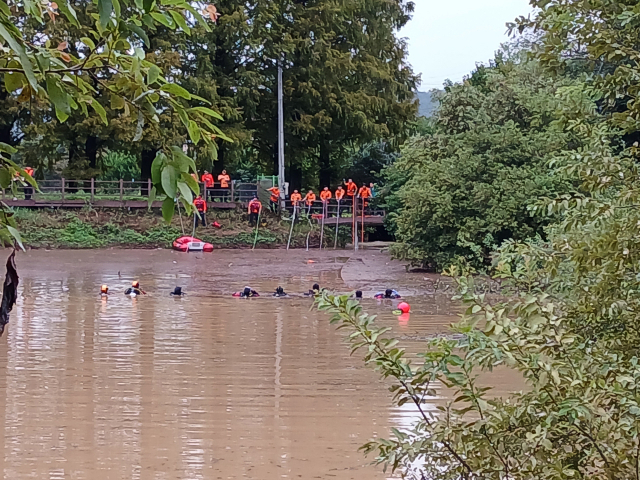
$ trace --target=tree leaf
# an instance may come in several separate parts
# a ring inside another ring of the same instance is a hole
[[[151,170],[152,181],[154,185],[161,185],[161,175],[162,169],[167,159],[166,155],[163,152],[159,151],[154,159],[152,163]]]
[[[183,98],[189,100],[192,98],[191,94],[187,90],[180,86],[174,83],[167,83],[160,88],[160,90],[169,93]]]
[[[22,88],[27,82],[26,76],[19,72],[14,73],[5,73],[4,78],[4,85],[7,92],[11,93]]]
[[[145,119],[144,115],[140,109],[139,108],[138,113],[136,131],[135,135],[132,141],[135,142],[139,141],[142,138],[144,125],[145,125]]]
[[[220,120],[224,120],[223,116],[217,112],[209,108],[200,106],[198,107],[194,107],[187,110],[190,112],[197,112],[216,118]]]
[[[59,83],[59,80],[55,77],[49,74],[46,81],[48,94],[51,101],[55,105],[56,115],[61,122],[63,122],[67,119],[71,112],[68,95],[67,93]]]
[[[188,173],[181,173],[181,177],[183,180],[196,195],[200,195],[200,186],[198,182]]]
[[[27,53],[22,43],[11,34],[1,22],[0,25],[0,36],[8,43],[9,47],[17,53],[23,70],[32,88],[36,91],[38,90],[38,82],[35,76],[31,62],[30,56]]]
[[[191,35],[191,30],[189,26],[187,24],[184,17],[183,18],[182,14],[174,10],[169,10],[170,15],[172,16],[174,21],[187,35]]]
[[[177,191],[177,183],[176,185],[178,175],[175,169],[172,165],[165,164],[161,172],[161,183],[164,191],[167,196],[173,199],[175,198]]]
[[[100,23],[101,27],[105,29],[109,22],[113,11],[113,5],[112,0],[98,0],[98,7]]]
[[[163,218],[168,225],[173,217],[175,209],[175,201],[173,197],[166,197],[162,204],[162,214]]]
[[[5,189],[7,189],[11,184],[12,177],[11,174],[10,170],[8,168],[4,167],[5,168],[0,168],[0,186]]]
[[[190,204],[194,203],[193,202],[193,193],[188,184],[183,181],[179,180],[178,180],[177,184],[180,192],[183,197]]]
[[[14,238],[22,250],[24,251],[25,249],[22,242],[21,236],[18,230],[10,225],[6,225],[9,232]]]
[[[158,67],[156,65],[152,65],[149,69],[147,75],[147,84],[150,85],[156,83],[161,76],[162,74],[162,70]]]
[[[200,129],[196,122],[194,120],[190,120],[189,123],[188,128],[188,132],[190,137],[194,144],[198,144],[200,140],[200,136],[201,134]]]
[[[98,101],[95,97],[91,103],[91,106],[94,110],[100,117],[102,121],[105,125],[108,125],[108,122],[105,109],[103,107]]]
[[[17,153],[18,150],[12,146],[7,144],[3,142],[0,142],[0,152],[11,154]]]
[[[181,167],[179,171],[188,173],[190,171],[197,173],[195,161],[185,154],[180,148],[176,146],[172,146],[171,149],[173,153],[174,160],[176,160]]]
[[[156,12],[151,12],[150,14],[155,20],[168,28],[173,29],[175,29],[175,22],[168,16],[162,13]]]
[[[127,27],[130,31],[134,33],[143,41],[147,48],[150,48],[150,42],[148,37],[146,33],[141,27],[136,25],[132,23],[127,23]]]
[[[72,5],[66,0],[59,0],[55,3],[57,3],[59,11],[61,12],[70,23],[76,27],[80,27],[80,23],[78,22],[77,15]]]

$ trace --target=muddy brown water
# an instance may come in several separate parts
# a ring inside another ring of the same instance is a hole
[[[323,287],[345,291],[363,289],[367,311],[378,314],[380,323],[390,325],[406,346],[417,349],[426,336],[446,332],[446,326],[456,320],[458,308],[444,295],[427,291],[430,280],[423,274],[407,274],[404,267],[380,252],[218,251],[211,254],[186,254],[164,250],[113,250],[87,251],[31,251],[17,255],[21,283],[18,302],[6,334],[0,341],[0,467],[5,479],[278,479],[284,478],[385,479],[381,468],[371,466],[357,449],[374,435],[387,436],[389,428],[407,426],[416,417],[412,407],[394,408],[385,384],[355,356],[350,358],[348,347],[325,315],[309,309],[313,300],[302,295],[277,300],[269,295],[279,284],[289,293],[304,293],[316,281]],[[409,318],[400,319],[392,314],[393,304],[370,299],[374,293],[388,286],[397,288],[413,306]],[[136,278],[148,295],[132,299],[121,293]],[[247,284],[264,295],[247,300],[230,297]],[[509,378],[495,377],[497,392],[510,390]],[[102,283],[109,284],[112,295],[104,301],[97,294]],[[188,294],[180,299],[168,295],[176,284]]]

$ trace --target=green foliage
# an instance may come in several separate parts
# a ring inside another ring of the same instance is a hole
[[[430,133],[416,136],[404,145],[400,159],[385,171],[386,186],[382,193],[383,201],[389,210],[388,225],[395,232],[398,242],[392,253],[415,264],[442,269],[459,257],[477,267],[489,265],[491,252],[506,239],[525,239],[541,234],[547,220],[529,215],[526,206],[540,196],[569,191],[572,184],[562,177],[552,175],[547,165],[550,157],[575,141],[575,136],[556,124],[554,115],[559,106],[558,93],[574,84],[567,78],[552,79],[545,75],[537,62],[524,62],[520,54],[507,59],[500,54],[492,67],[480,67],[462,84],[449,86],[444,93]]]
[[[138,160],[135,156],[129,153],[120,151],[110,151],[101,159],[101,169],[102,173],[99,177],[100,180],[110,181],[114,181],[122,179],[127,180],[140,180],[140,168]]]

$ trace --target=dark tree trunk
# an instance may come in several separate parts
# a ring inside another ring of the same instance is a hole
[[[11,132],[13,126],[13,122],[9,122],[5,124],[0,124],[0,141],[7,144],[12,145],[14,144],[12,137]],[[0,90],[0,102],[4,102],[8,97],[8,95],[4,89],[4,84]]]
[[[141,187],[141,193],[144,197],[149,195],[148,185],[148,180],[151,179],[151,167],[156,154],[155,150],[144,149],[141,154],[141,181],[147,183],[143,183]]]
[[[273,174],[274,176],[278,176],[279,172],[278,157],[278,142],[275,142],[273,148],[273,160],[274,158],[273,165]]]
[[[321,141],[320,145],[319,164],[319,189],[322,190],[326,186],[331,187],[331,172],[330,152],[328,146],[326,145],[326,141]]]
[[[225,160],[225,148],[222,142],[219,146],[218,154],[217,167],[218,172],[222,173],[222,170],[226,169]]]
[[[288,178],[289,176],[289,195],[296,189],[301,191],[302,185],[302,170],[300,162],[296,162],[292,159],[290,166],[289,173]]]
[[[89,162],[89,167],[96,170],[97,166],[98,141],[96,136],[89,135],[87,138],[85,146],[85,153],[86,157]]]

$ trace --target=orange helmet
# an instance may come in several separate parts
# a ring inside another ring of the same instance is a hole
[[[137,288],[139,288],[139,281],[133,281],[132,283],[132,287]]]
[[[102,285],[101,288],[101,293],[108,293],[108,286],[106,285]]]

